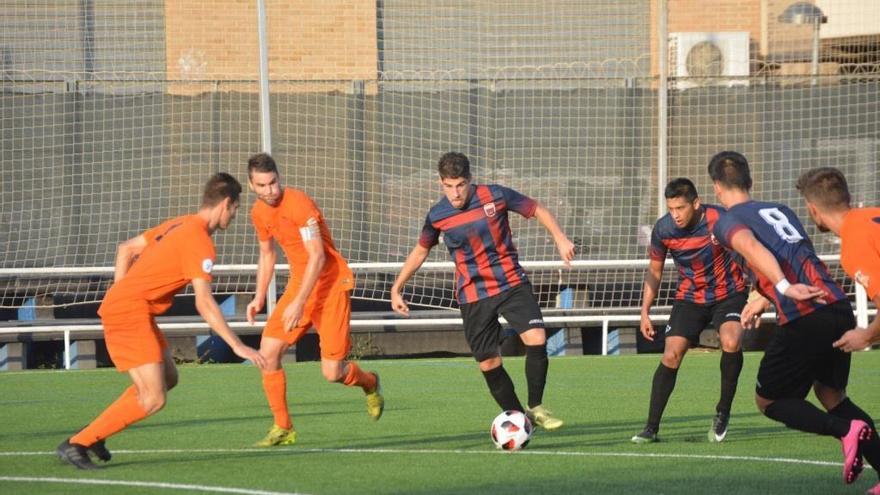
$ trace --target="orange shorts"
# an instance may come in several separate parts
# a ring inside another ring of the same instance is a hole
[[[102,316],[102,321],[106,346],[111,359],[118,371],[124,372],[144,364],[163,362],[163,351],[168,348],[168,343],[151,314],[137,312],[133,314]]]
[[[313,325],[317,330],[322,358],[330,360],[344,360],[351,348],[350,331],[350,318],[351,312],[350,291],[338,289],[323,292],[320,297],[312,297],[307,301],[299,325],[288,332],[283,331],[282,316],[284,311],[295,298],[297,290],[289,289],[284,293],[269,317],[261,336],[275,338],[283,341],[290,345],[295,344]]]

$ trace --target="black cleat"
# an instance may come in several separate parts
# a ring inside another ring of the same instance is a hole
[[[61,460],[83,470],[89,470],[98,469],[98,466],[94,464],[88,455],[88,449],[82,445],[70,443],[69,439],[65,439],[56,449],[56,453]]]
[[[104,440],[100,440],[91,446],[86,449],[96,456],[100,460],[106,463],[110,461],[112,457],[111,452],[106,448]]]
[[[717,412],[716,416],[713,419],[713,424],[707,435],[709,441],[714,443],[721,442],[726,438],[729,421],[729,414],[721,412]]]
[[[631,438],[631,442],[637,444],[644,444],[658,442],[657,431],[650,426],[646,426],[644,430],[640,433],[636,435]]]

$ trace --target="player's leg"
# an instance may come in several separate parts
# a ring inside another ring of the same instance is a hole
[[[844,481],[851,484],[861,471],[861,457],[858,452],[859,439],[869,433],[870,427],[862,421],[845,419],[823,411],[805,399],[828,355],[828,351],[833,349],[831,345],[839,331],[835,329],[837,323],[833,312],[827,307],[778,328],[767,348],[759,368],[756,390],[756,402],[760,410],[768,417],[797,430],[840,439],[844,447]]]
[[[349,387],[359,387],[365,392],[368,416],[377,421],[384,411],[384,401],[377,373],[363,370],[357,362],[345,360],[351,349],[350,325],[351,307],[349,290],[331,290],[321,293],[320,302],[313,308],[313,319],[319,335],[322,375],[330,382],[337,382]]]
[[[848,397],[845,390],[847,385],[851,360],[851,354],[842,352],[836,349],[828,349],[828,357],[819,368],[813,389],[817,398],[829,414],[851,421],[855,420],[862,421],[869,426],[871,431],[867,438],[859,443],[858,450],[874,469],[880,478],[880,438],[877,434],[874,422],[870,415],[860,408],[852,399]],[[849,304],[834,305],[833,311],[840,321],[837,327],[840,334],[850,328],[855,327],[855,322]]]
[[[676,384],[678,370],[684,357],[692,343],[698,342],[699,334],[708,323],[710,313],[705,307],[684,301],[674,301],[669,321],[664,332],[664,353],[653,375],[648,415],[644,430],[631,438],[632,443],[651,443],[656,441],[663,413]]]
[[[555,416],[544,404],[543,398],[549,366],[543,317],[530,283],[524,283],[507,291],[500,298],[498,311],[518,334],[526,348],[525,371],[528,390],[528,402],[527,415],[537,425],[547,430],[554,430],[563,426],[564,422]]]
[[[713,442],[720,442],[726,437],[732,404],[735,395],[739,377],[743,366],[743,355],[741,345],[743,329],[740,323],[740,315],[747,298],[745,294],[734,294],[714,306],[713,326],[719,331],[720,344],[722,353],[720,361],[720,397],[716,407],[716,415],[708,435],[709,440]]]
[[[504,367],[499,352],[499,345],[502,329],[497,319],[498,315],[496,308],[500,295],[486,298],[470,303],[461,304],[460,309],[462,317],[465,336],[474,358],[477,361],[491,395],[502,410],[514,410],[525,412],[516,394],[513,382]]]

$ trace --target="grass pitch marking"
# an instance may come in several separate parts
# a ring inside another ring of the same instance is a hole
[[[133,487],[165,489],[215,493],[224,493],[244,495],[304,495],[297,493],[268,491],[212,486],[156,482],[132,481],[69,478],[43,477],[0,476],[0,481],[31,483],[48,483],[69,484],[102,485]]]
[[[776,457],[698,454],[652,453],[618,452],[578,452],[527,450],[512,452],[496,450],[466,450],[458,449],[442,450],[420,449],[381,449],[359,448],[315,449],[297,448],[287,449],[165,449],[113,450],[113,454],[151,455],[156,454],[247,453],[271,453],[288,452],[293,455],[311,453],[340,454],[401,454],[424,455],[450,454],[457,455],[518,455],[562,457],[613,457],[715,460],[753,462],[764,462],[833,467],[839,467],[843,464],[839,462]],[[33,456],[54,455],[54,452],[37,451],[23,452],[0,452],[0,457],[9,456]],[[249,493],[274,493],[272,492],[245,492]],[[864,468],[871,468],[867,464]]]

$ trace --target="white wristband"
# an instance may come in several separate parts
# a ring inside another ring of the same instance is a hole
[[[775,288],[777,292],[784,295],[786,290],[791,286],[791,283],[786,279],[784,278],[775,284]]]

